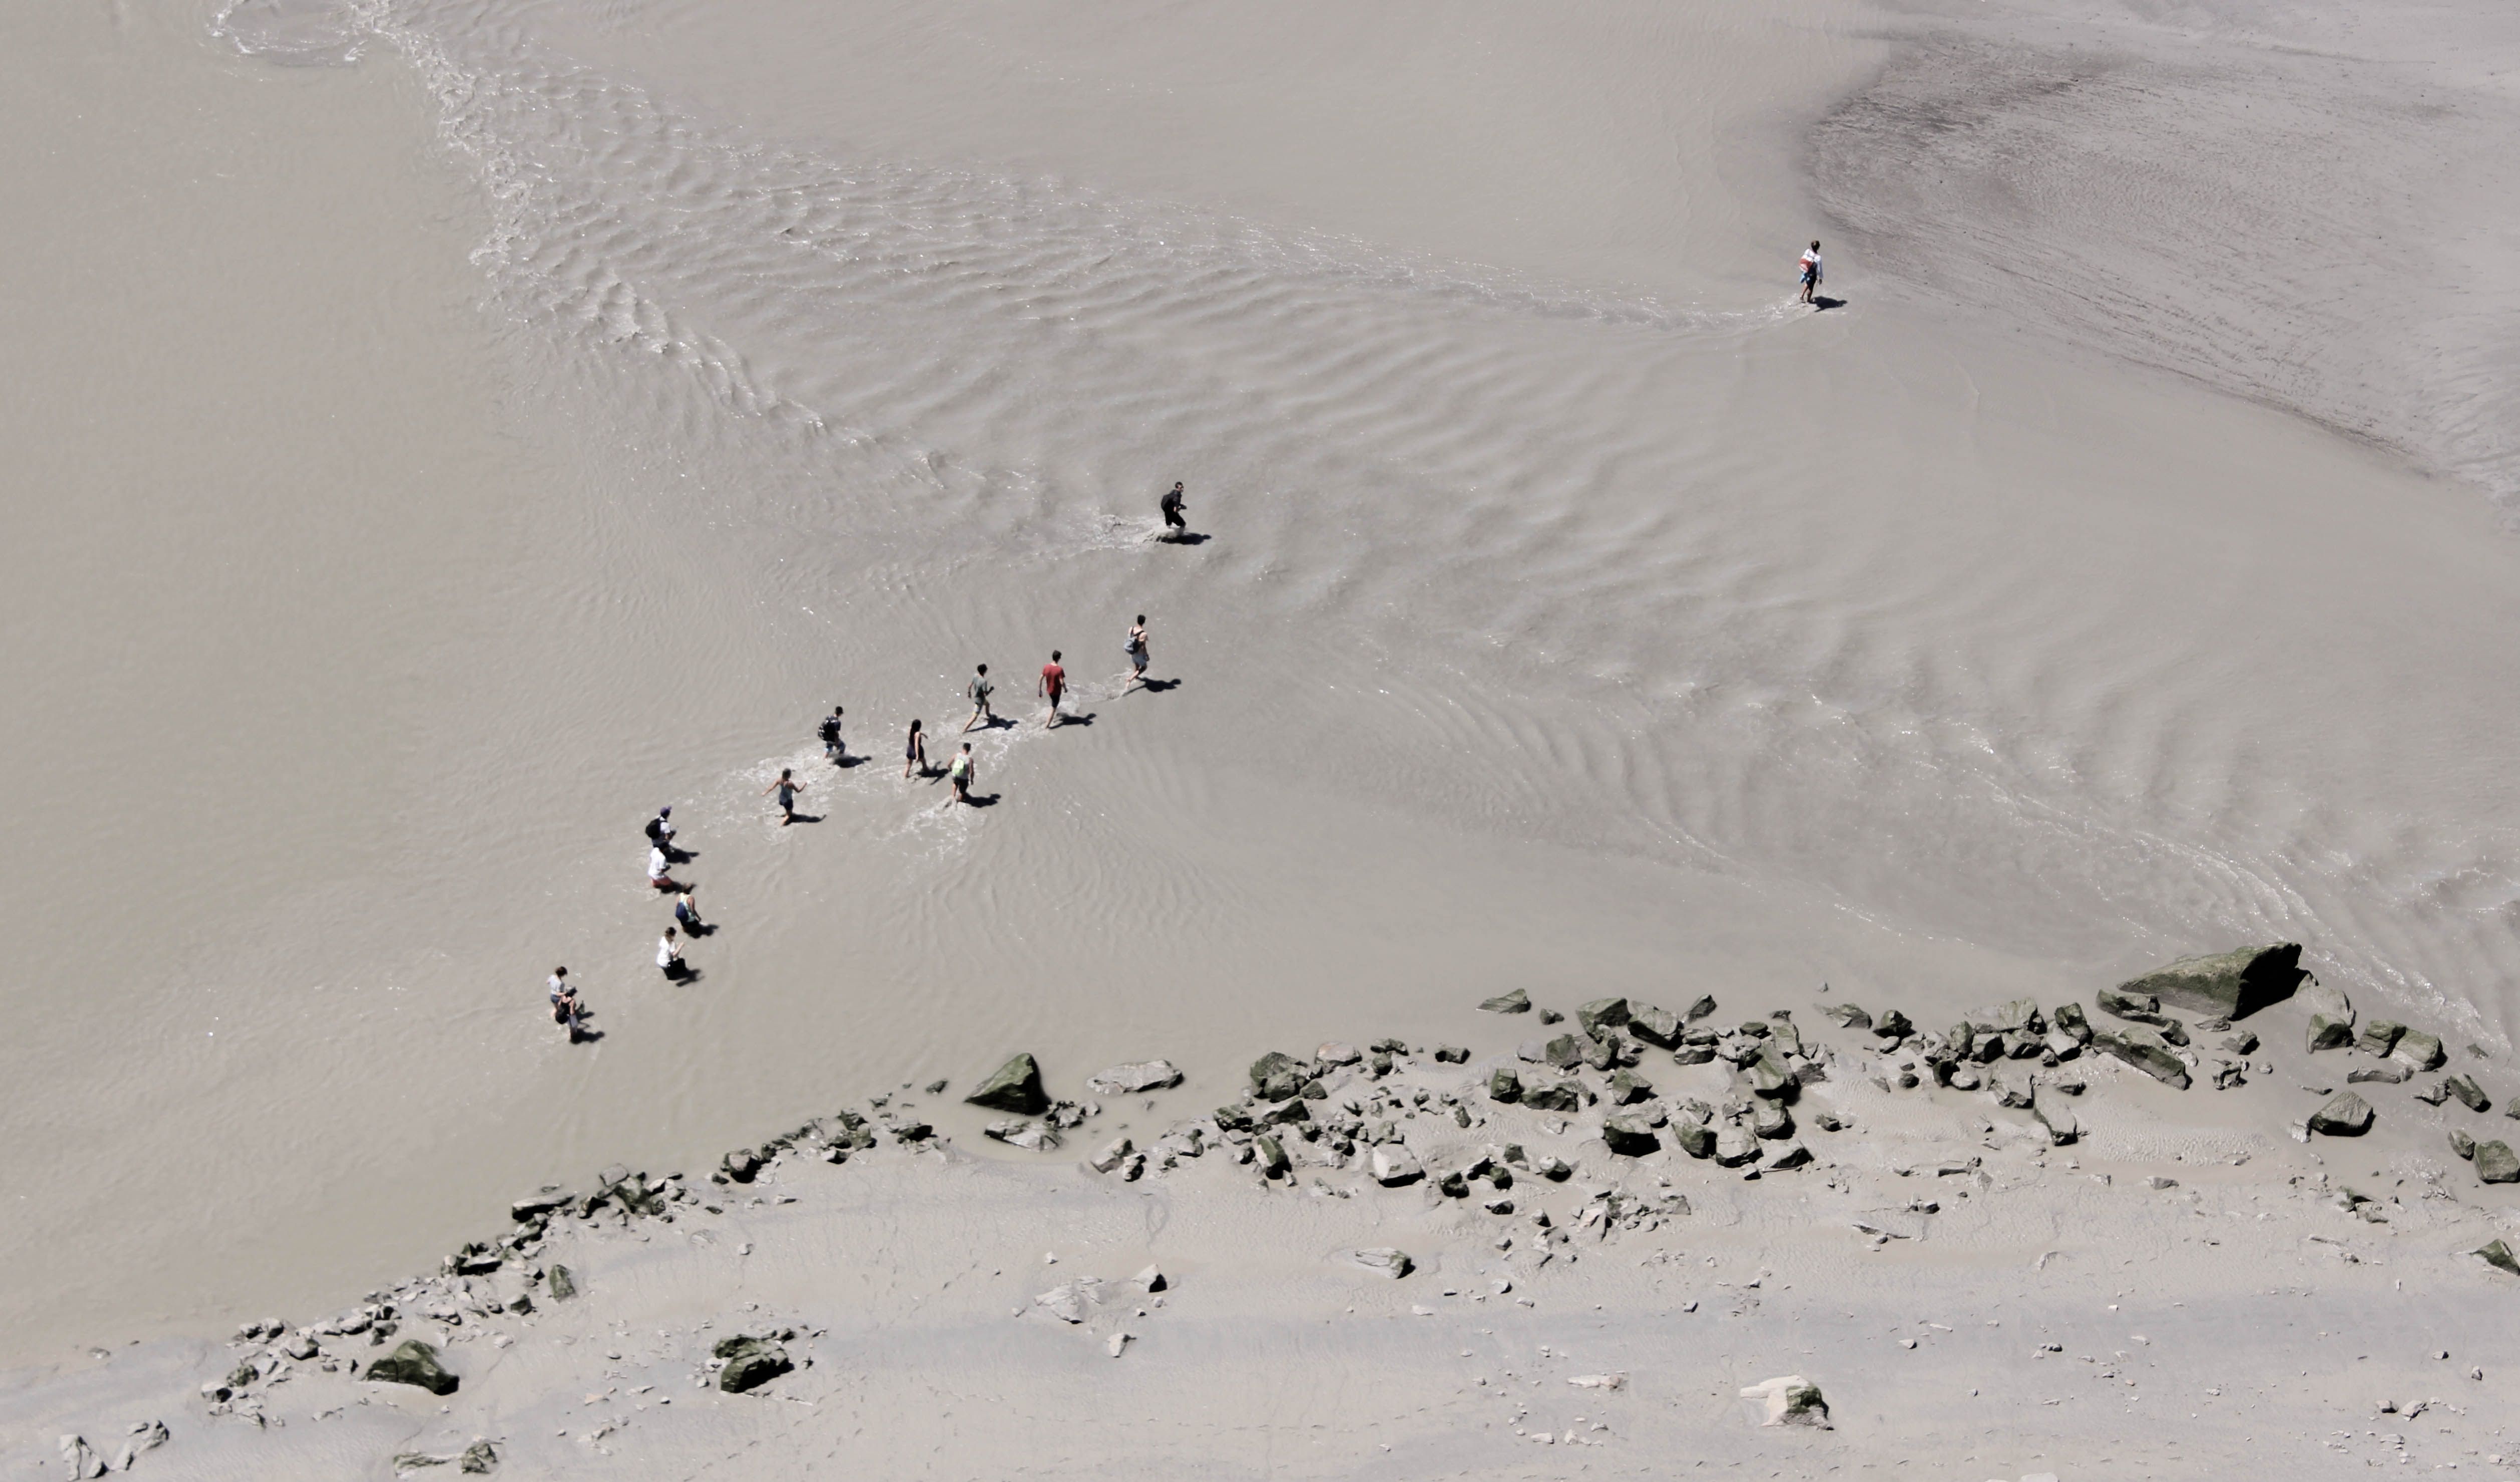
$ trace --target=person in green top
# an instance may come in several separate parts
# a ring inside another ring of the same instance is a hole
[[[966,803],[970,801],[969,790],[975,776],[975,765],[970,743],[963,742],[949,769],[949,777],[956,801]]]
[[[987,677],[988,669],[986,663],[977,665],[975,674],[967,686],[967,696],[970,698],[974,706],[972,714],[961,731],[967,733],[985,718],[994,723],[994,716],[989,704],[993,687]]]

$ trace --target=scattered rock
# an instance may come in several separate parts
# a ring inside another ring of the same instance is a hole
[[[1058,1148],[1061,1142],[1049,1128],[1025,1119],[991,1122],[983,1128],[985,1137],[1027,1150],[1046,1150]]]
[[[1639,1113],[1627,1112],[1608,1115],[1603,1119],[1602,1130],[1603,1141],[1611,1153],[1639,1158],[1659,1150],[1660,1143],[1649,1118]]]
[[[1554,1024],[1563,1021],[1564,1015],[1555,1010],[1548,1009],[1542,1009],[1539,1012],[1539,1021],[1545,1025]]]
[[[2092,1050],[2109,1055],[2174,1087],[2184,1090],[2191,1084],[2187,1068],[2158,1036],[2140,1029],[2096,1031],[2089,1044]]]
[[[1777,1098],[1788,1095],[1795,1084],[1774,1050],[1766,1050],[1745,1063],[1742,1068],[1750,1089],[1762,1098]]]
[[[2441,1085],[2448,1096],[2458,1100],[2471,1111],[2480,1114],[2490,1111],[2492,1103],[2472,1076],[2453,1075],[2445,1078]]]
[[[2401,1084],[2410,1078],[2413,1072],[2404,1063],[2388,1063],[2375,1066],[2358,1067],[2349,1071],[2346,1077],[2347,1084],[2378,1083],[2383,1084]]]
[[[1593,1389],[1615,1391],[1625,1387],[1628,1377],[1623,1373],[1606,1373],[1570,1376],[1567,1382],[1572,1386]]]
[[[2307,1125],[2311,1132],[2334,1137],[2361,1136],[2369,1129],[2374,1117],[2373,1108],[2358,1094],[2349,1091],[2340,1093],[2309,1117]]]
[[[1415,1270],[1415,1263],[1407,1253],[1392,1247],[1372,1247],[1355,1250],[1346,1254],[1350,1263],[1368,1271],[1394,1280],[1404,1278]]]
[[[1523,1087],[1520,1100],[1524,1105],[1537,1110],[1566,1112],[1570,1113],[1580,1109],[1582,1103],[1577,1079],[1570,1077],[1543,1084]]]
[[[1778,1148],[1766,1165],[1771,1170],[1789,1170],[1805,1166],[1813,1162],[1813,1155],[1805,1145],[1798,1142],[1791,1142]]]
[[[1440,1063],[1466,1063],[1472,1053],[1466,1047],[1449,1046],[1439,1046],[1433,1053],[1433,1058]]]
[[[2516,1258],[2504,1239],[2497,1238],[2470,1253],[2485,1260],[2489,1265],[2516,1277],[2520,1277],[2520,1258]]]
[[[1120,1165],[1134,1150],[1132,1140],[1124,1135],[1107,1144],[1089,1160],[1089,1165],[1098,1173],[1110,1173]]]
[[[2217,955],[2185,958],[2121,985],[2120,993],[2148,996],[2193,1012],[2241,1019],[2264,1007],[2292,997],[2308,974],[2298,966],[2301,945],[2288,943],[2245,948]]]
[[[1632,1036],[1642,1043],[1666,1050],[1677,1048],[1684,1022],[1679,1015],[1651,1005],[1632,1004],[1626,1028]]]
[[[1107,1068],[1089,1079],[1086,1084],[1087,1091],[1098,1096],[1133,1095],[1179,1086],[1184,1078],[1182,1072],[1165,1059],[1127,1063]]]
[[[1718,1006],[1712,995],[1704,995],[1692,1003],[1684,1012],[1683,1017],[1687,1022],[1694,1022],[1704,1018],[1715,1012]]]
[[[1763,1426],[1797,1425],[1829,1428],[1828,1409],[1821,1390],[1798,1374],[1770,1379],[1740,1390],[1740,1398],[1757,1406]]]
[[[1579,1007],[1576,1012],[1577,1021],[1585,1032],[1598,1038],[1628,1023],[1632,1014],[1628,1001],[1623,997],[1612,997],[1590,1002]]]
[[[459,1472],[470,1474],[486,1474],[496,1467],[500,1459],[492,1442],[487,1439],[475,1439],[458,1458]]]
[[[2440,1106],[2449,1099],[2449,1092],[2446,1084],[2438,1081],[2413,1094],[2416,1100],[2432,1106]]]
[[[2477,1145],[2475,1139],[2469,1134],[2459,1129],[2452,1129],[2448,1135],[2450,1144],[2454,1154],[2464,1160],[2472,1160],[2475,1156]]]
[[[1029,1053],[1018,1053],[1003,1064],[964,1100],[967,1103],[1027,1116],[1038,1116],[1049,1109],[1050,1101],[1044,1090],[1039,1065]]]
[[[1290,1171],[1291,1165],[1282,1144],[1275,1136],[1261,1135],[1253,1140],[1259,1169],[1266,1178],[1274,1179],[1285,1177]]]
[[[511,1218],[518,1223],[564,1208],[577,1201],[578,1195],[573,1192],[562,1192],[554,1188],[512,1201]]]
[[[1895,1009],[1885,1011],[1874,1019],[1871,1031],[1875,1037],[1890,1041],[1901,1040],[1914,1033],[1912,1023],[1905,1013]]]
[[[2393,1049],[2393,1058],[2419,1072],[2439,1068],[2447,1059],[2440,1038],[2431,1034],[2411,1029],[2400,1035]]]
[[[68,1476],[75,1479],[91,1479],[106,1475],[106,1461],[77,1434],[64,1434],[59,1437],[58,1448],[62,1460],[69,1468]]]
[[[2342,991],[2331,986],[2314,982],[2300,990],[2298,995],[2310,1014],[2306,1039],[2309,1052],[2347,1048],[2353,1043],[2355,1014],[2348,998]]]
[[[1868,1030],[1872,1027],[1872,1019],[1869,1013],[1860,1007],[1851,1003],[1838,1003],[1822,1007],[1822,1014],[1844,1028],[1860,1031]]]
[[[1514,989],[1505,994],[1489,998],[1481,1003],[1479,1008],[1486,1011],[1502,1013],[1520,1013],[1529,1011],[1532,1006],[1527,991],[1520,989]]]
[[[2159,1000],[2151,994],[2132,994],[2116,990],[2102,989],[2095,994],[2095,1006],[2103,1012],[2122,1019],[2156,1026],[2165,1024],[2169,1021],[2159,1011]]]
[[[1498,1102],[1512,1103],[1520,1100],[1523,1093],[1518,1072],[1510,1066],[1497,1068],[1489,1078],[1488,1093],[1491,1100]]]
[[[1715,1133],[1714,1160],[1722,1167],[1737,1167],[1759,1158],[1763,1151],[1756,1137],[1751,1131],[1736,1124],[1729,1124]]]
[[[435,1347],[422,1340],[406,1339],[390,1353],[373,1363],[364,1377],[372,1381],[411,1384],[441,1396],[457,1392],[461,1378],[441,1367]]]
[[[572,1270],[564,1265],[555,1263],[549,1267],[546,1281],[549,1295],[555,1300],[568,1300],[575,1297],[579,1290]]]
[[[727,1393],[748,1392],[792,1370],[793,1366],[783,1346],[775,1340],[749,1335],[736,1335],[719,1341],[712,1349],[713,1356],[726,1362],[719,1375],[718,1388]]]
[[[1401,1187],[1423,1179],[1424,1170],[1419,1160],[1402,1144],[1386,1144],[1373,1147],[1370,1157],[1370,1175],[1383,1187]]]
[[[2366,1054],[2384,1057],[2392,1053],[2398,1040],[2407,1032],[2407,1025],[2387,1020],[2372,1020],[2363,1026],[2355,1048]]]
[[[1058,1285],[1036,1296],[1033,1304],[1066,1324],[1080,1325],[1100,1306],[1102,1281],[1098,1279],[1086,1278]]]
[[[1717,1138],[1713,1129],[1704,1123],[1684,1119],[1677,1119],[1671,1124],[1670,1131],[1675,1145],[1693,1158],[1704,1159],[1714,1155],[1717,1145]]]
[[[2520,1157],[2507,1143],[2498,1140],[2477,1143],[2474,1151],[2474,1164],[2481,1182],[2492,1184],[2520,1183]]]
[[[1605,1087],[1605,1094],[1614,1105],[1627,1105],[1649,1099],[1653,1096],[1653,1086],[1628,1069],[1620,1069],[1610,1074]]]

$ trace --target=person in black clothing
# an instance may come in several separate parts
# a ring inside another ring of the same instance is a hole
[[[1170,490],[1161,497],[1160,509],[1165,526],[1164,539],[1173,540],[1188,532],[1184,509],[1184,484],[1177,480]]]
[[[842,763],[846,757],[842,733],[843,707],[835,704],[832,713],[822,720],[818,728],[818,735],[823,743],[828,758],[835,765]]]

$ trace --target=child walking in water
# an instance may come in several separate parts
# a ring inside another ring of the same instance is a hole
[[[1065,674],[1060,662],[1061,653],[1055,650],[1042,671],[1037,692],[1048,699],[1049,709],[1044,721],[1045,729],[1056,726],[1059,719],[1059,707],[1064,689]]]
[[[1800,260],[1800,303],[1814,303],[1816,291],[1822,281],[1822,271],[1820,240],[1814,240]]]
[[[1123,684],[1123,695],[1132,686],[1143,686],[1146,681],[1146,672],[1148,659],[1148,636],[1146,628],[1147,616],[1139,613],[1128,634],[1125,649],[1132,666],[1131,677]]]
[[[963,742],[948,771],[955,801],[967,804],[970,802],[969,790],[975,776],[975,763],[969,742]]]
[[[792,777],[792,769],[782,769],[778,779],[762,790],[765,794],[776,791],[782,814],[783,827],[790,825],[796,820],[794,801],[800,786]]]
[[[915,774],[926,776],[930,771],[925,750],[922,720],[914,719],[910,724],[906,745],[904,779],[909,779]]]
[[[984,663],[977,665],[974,676],[967,686],[967,696],[973,703],[973,712],[961,731],[966,733],[985,718],[995,722],[990,707],[990,697],[993,688],[987,677],[989,667]]]

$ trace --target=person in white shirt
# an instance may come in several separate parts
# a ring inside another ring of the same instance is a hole
[[[652,847],[648,875],[652,886],[661,893],[678,893],[687,888],[671,878],[669,873],[670,863],[663,847]]]
[[[1820,241],[1814,240],[1800,260],[1800,303],[1814,303],[1816,291],[1823,280]]]
[[[668,926],[659,941],[656,953],[656,965],[667,980],[679,982],[687,979],[692,972],[682,960],[682,948],[676,929]]]

